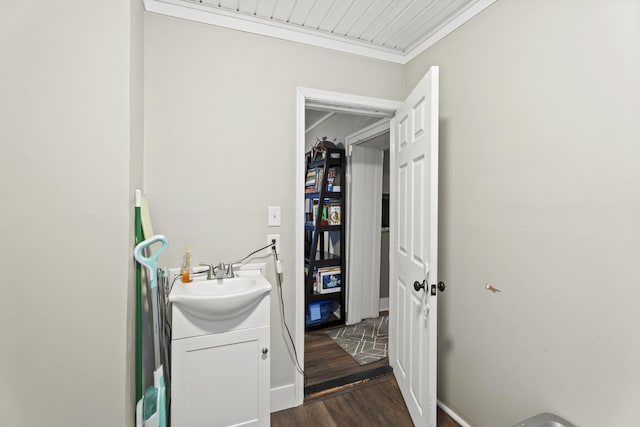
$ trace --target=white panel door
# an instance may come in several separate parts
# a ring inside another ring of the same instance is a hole
[[[397,113],[391,124],[391,212],[390,321],[390,362],[415,426],[436,426],[436,354],[437,332],[437,297],[430,292],[437,281],[438,135],[438,67],[432,67],[413,90]]]

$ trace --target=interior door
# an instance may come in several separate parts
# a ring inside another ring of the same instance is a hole
[[[391,240],[390,291],[390,362],[415,426],[436,426],[436,355],[437,333],[437,298],[436,294],[437,272],[438,153],[438,91],[439,67],[432,67],[413,90],[398,111],[391,124],[391,221],[390,236]]]

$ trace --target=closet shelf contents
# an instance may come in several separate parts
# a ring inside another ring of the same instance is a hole
[[[305,309],[307,330],[345,324],[346,264],[345,228],[344,224],[345,212],[345,153],[343,149],[329,148],[320,153],[314,151],[307,153],[307,162],[305,178],[305,283]]]

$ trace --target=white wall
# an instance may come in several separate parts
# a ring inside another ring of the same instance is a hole
[[[76,1],[3,3],[0,15],[0,142],[2,150],[0,157],[0,237],[0,337],[0,404],[1,424],[8,426],[132,426],[133,377],[130,364],[132,328],[128,308],[128,274],[131,269],[130,226],[130,147],[131,129],[130,78],[133,65],[130,57],[131,3],[127,0],[97,3]]]
[[[439,398],[476,427],[506,426],[542,411],[556,412],[581,427],[638,425],[638,401],[640,394],[640,361],[638,258],[640,246],[640,5],[637,1],[556,0],[502,0],[408,65],[407,91],[432,64],[441,66],[440,214],[440,278],[449,285],[440,298],[439,337]],[[483,288],[488,281],[503,292],[492,294]]]
[[[301,86],[385,98],[398,99],[404,90],[404,73],[402,67],[292,43],[151,14],[145,14],[145,185],[155,229],[168,235],[170,245],[162,259],[163,264],[179,265],[187,243],[194,243],[194,260],[211,262],[230,261],[240,258],[266,242],[268,233],[279,233],[281,237],[281,257],[284,261],[284,294],[288,324],[295,336],[294,311],[294,229],[296,180],[304,177],[295,177],[296,147],[296,87]],[[294,371],[281,324],[278,298],[272,298],[272,388],[294,383]],[[267,208],[270,204],[282,206],[282,227],[267,228]],[[271,258],[265,258],[269,263],[268,279],[275,283]]]
[[[131,8],[130,27],[130,78],[129,82],[130,98],[130,124],[129,128],[130,144],[129,172],[130,176],[129,201],[134,201],[135,189],[143,189],[144,141],[144,8],[141,0],[129,0]],[[127,295],[127,363],[126,372],[128,381],[125,395],[127,407],[125,409],[128,421],[135,413],[135,404],[138,400],[136,394],[136,326],[135,321],[136,309],[135,274],[133,258],[133,249],[135,245],[134,233],[129,231],[129,259],[131,263],[129,267],[129,284]],[[143,380],[143,388],[152,384],[152,375],[153,367],[152,363],[145,364],[143,360],[143,368],[147,368]],[[152,341],[148,338],[152,334],[148,333],[143,340],[144,348],[152,348]],[[134,222],[134,207],[130,205],[129,214],[130,227]],[[149,322],[145,321],[150,317],[146,315],[143,319],[143,327]],[[147,354],[149,359],[154,358],[150,350]],[[151,326],[146,329],[150,332]]]

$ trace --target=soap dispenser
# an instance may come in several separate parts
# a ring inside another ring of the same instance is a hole
[[[182,283],[188,283],[192,282],[192,273],[191,250],[191,246],[192,245],[188,244],[183,260],[181,272]]]

